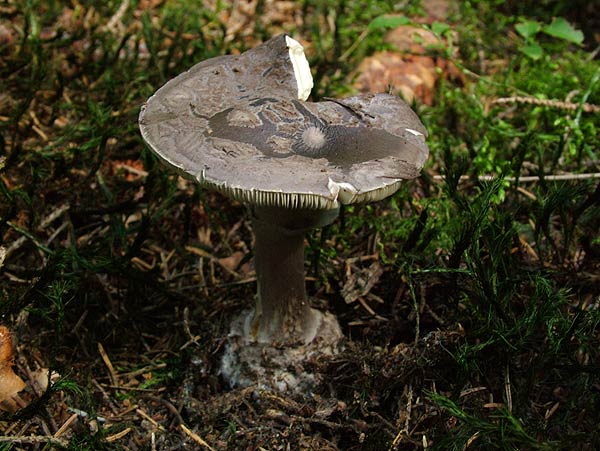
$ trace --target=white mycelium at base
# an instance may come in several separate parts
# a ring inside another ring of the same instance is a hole
[[[318,319],[318,323],[308,343],[301,343],[294,345],[275,346],[271,343],[264,343],[258,342],[250,335],[250,324],[255,312],[251,310],[245,312],[233,322],[221,363],[221,374],[231,387],[255,386],[259,389],[301,393],[307,393],[314,389],[319,381],[315,374],[304,367],[313,357],[333,355],[339,351],[342,334],[336,318],[331,314],[313,310]]]

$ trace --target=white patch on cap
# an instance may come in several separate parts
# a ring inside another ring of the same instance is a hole
[[[289,50],[289,55],[293,68],[298,88],[298,99],[304,101],[308,99],[313,85],[313,80],[309,64],[304,53],[304,48],[300,43],[288,36],[286,36],[286,43]]]
[[[309,148],[314,150],[319,149],[325,145],[326,139],[324,132],[315,126],[310,126],[303,131],[302,136],[302,140],[305,145]]]
[[[409,128],[404,129],[414,135],[419,136],[423,136],[423,133],[420,132]]]
[[[329,178],[328,183],[328,189],[333,196],[335,201],[339,200],[343,204],[349,204],[358,192],[358,191],[352,184],[345,182],[336,182]]]

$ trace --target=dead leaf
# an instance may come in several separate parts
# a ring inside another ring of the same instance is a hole
[[[388,33],[385,38],[385,42],[392,45],[394,49],[402,53],[408,53],[420,55],[426,54],[428,47],[439,45],[441,44],[440,39],[434,35],[434,33],[429,30],[419,27],[411,25],[403,25],[395,28]]]
[[[260,2],[256,0],[233,0],[220,6],[219,20],[226,25],[226,42],[243,41],[249,47],[261,43],[256,38],[255,30],[259,27],[265,30],[270,36],[298,28],[303,25],[304,19],[302,12],[302,6],[297,2],[285,0],[265,0]],[[260,4],[260,14],[257,13]]]
[[[430,24],[436,21],[441,22],[446,22],[452,12],[457,9],[459,3],[454,0],[421,0],[421,6],[425,12],[425,16],[423,19],[418,21],[421,22]]]
[[[11,47],[16,40],[18,38],[14,29],[10,28],[3,24],[0,24],[0,47]]]
[[[41,368],[32,372],[31,379],[31,384],[35,386],[36,392],[40,393],[44,393],[48,388],[50,377],[54,379],[58,378],[58,373],[54,373],[53,372],[51,376],[48,368]]]
[[[373,56],[365,58],[360,64],[357,70],[359,74],[354,85],[360,92],[401,94],[405,100],[409,103],[416,99],[427,104],[431,104],[433,100],[433,92],[437,78],[435,62],[432,57],[412,55],[403,55],[393,52],[387,51],[385,52],[377,52]]]
[[[0,409],[12,412],[18,410],[18,406],[14,398],[20,391],[24,389],[26,385],[22,379],[14,373],[12,368],[14,357],[12,338],[8,329],[4,326],[0,326]]]
[[[232,273],[235,272],[245,255],[245,253],[241,251],[235,251],[231,256],[223,258],[218,259],[218,262],[223,268]]]
[[[346,303],[349,304],[354,302],[361,297],[367,295],[380,278],[383,273],[383,269],[377,260],[367,268],[357,270],[349,275],[341,291],[341,293]]]

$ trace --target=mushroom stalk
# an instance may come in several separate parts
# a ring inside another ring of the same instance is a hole
[[[297,341],[304,338],[302,333],[305,324],[310,324],[311,311],[306,293],[304,275],[304,235],[303,231],[288,230],[279,226],[263,222],[255,218],[253,222],[255,237],[255,260],[258,290],[255,312],[252,324],[252,335],[259,341]]]
[[[255,237],[254,253],[258,287],[256,305],[250,331],[251,336],[258,342],[292,343],[297,342],[310,343],[315,336],[321,319],[321,313],[311,308],[306,292],[304,266],[304,233],[309,229],[330,223],[337,215],[338,210],[313,210],[299,209],[295,210],[273,207],[257,207],[252,210],[252,218]]]

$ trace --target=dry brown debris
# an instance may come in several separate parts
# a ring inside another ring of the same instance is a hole
[[[440,78],[449,78],[464,83],[465,77],[451,62],[444,58],[437,56],[432,56],[431,49],[436,49],[445,44],[429,30],[413,25],[404,25],[395,28],[386,35],[385,41],[393,46],[395,50],[377,52],[363,60],[358,67],[354,75],[355,79],[354,87],[361,92],[388,92],[402,96],[407,102],[411,103],[416,100],[426,104],[432,104],[436,85]]]
[[[26,387],[25,382],[13,372],[14,356],[12,338],[8,329],[4,326],[0,326],[0,410],[5,410],[13,413],[23,405],[21,401],[17,394]]]
[[[297,2],[285,0],[268,0],[261,2],[257,0],[232,0],[222,5],[219,17],[222,23],[226,25],[226,31],[225,42],[243,41],[248,45],[254,45],[258,44],[255,37],[257,28],[265,29],[269,35],[275,35],[284,32],[288,32],[301,26],[303,21],[302,17],[301,4]]]
[[[353,75],[355,89],[361,92],[388,92],[400,95],[409,103],[416,101],[428,104],[432,103],[436,84],[440,78],[449,78],[464,84],[465,78],[461,71],[451,62],[435,53],[448,45],[447,40],[441,38],[422,25],[401,25],[389,31],[385,37],[385,42],[394,48],[393,50],[377,52],[362,61]],[[417,24],[431,24],[435,22],[446,22],[457,5],[451,0],[425,0],[421,4],[426,16],[411,18]],[[457,34],[452,34],[452,40],[455,45],[458,38]]]

